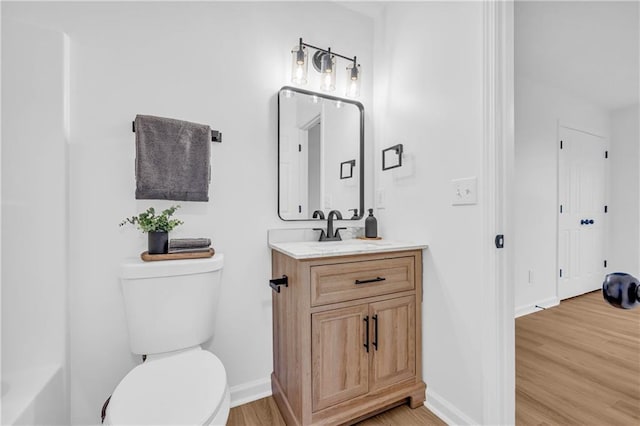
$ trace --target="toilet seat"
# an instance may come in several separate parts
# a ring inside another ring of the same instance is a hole
[[[207,425],[224,404],[228,402],[228,390],[225,370],[220,360],[210,352],[197,348],[186,352],[155,359],[148,360],[134,368],[118,385],[111,398],[107,412],[108,424],[117,425],[141,425],[145,424],[162,425]]]

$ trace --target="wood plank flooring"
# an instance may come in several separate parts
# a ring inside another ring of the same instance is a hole
[[[521,425],[640,425],[640,309],[622,310],[608,306],[599,291],[564,301],[559,306],[516,319],[516,424]],[[269,397],[231,409],[227,426],[285,426],[284,422],[273,399]],[[360,426],[378,426],[445,425],[442,421],[424,406],[414,410],[405,405],[385,412],[359,423]]]
[[[268,397],[232,409],[226,426],[284,426],[286,425],[279,412],[276,404],[272,397]],[[423,406],[416,409],[412,409],[407,405],[402,405],[365,420],[357,424],[359,426],[389,426],[394,425],[411,426],[415,425],[436,426],[443,426],[445,423]]]
[[[516,424],[523,425],[640,425],[640,309],[624,310],[613,308],[604,301],[600,290],[585,295],[562,301],[560,306],[518,318],[516,322]]]

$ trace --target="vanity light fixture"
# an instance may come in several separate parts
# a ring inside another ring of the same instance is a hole
[[[336,83],[336,58],[338,57],[351,62],[347,68],[347,82],[345,96],[355,98],[359,97],[360,92],[361,70],[356,57],[351,58],[331,51],[330,47],[326,50],[303,42],[303,38],[299,38],[299,44],[292,49],[292,75],[291,79],[293,83],[303,85],[307,83],[308,67],[308,60],[307,47],[316,50],[312,57],[312,63],[315,69],[321,74],[320,79],[320,89],[324,91],[334,91]]]
[[[308,59],[306,47],[302,43],[302,39],[300,39],[300,44],[292,49],[292,82],[298,84],[307,84],[308,64]]]
[[[353,98],[359,97],[360,92],[360,88],[361,74],[360,65],[356,61],[356,57],[354,57],[353,63],[346,68],[347,72],[346,91],[346,96]]]

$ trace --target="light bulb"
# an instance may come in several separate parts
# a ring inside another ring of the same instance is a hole
[[[335,90],[335,82],[336,68],[335,66],[336,60],[334,55],[331,55],[330,50],[329,53],[325,53],[322,57],[321,66],[321,82],[320,86],[321,90],[326,91],[331,91]]]
[[[360,93],[361,77],[361,71],[360,66],[355,63],[355,61],[346,68],[347,71],[346,88],[345,96],[353,98],[359,97]]]
[[[307,83],[308,62],[307,57],[307,52],[305,47],[300,44],[294,47],[291,52],[292,54],[292,69],[291,82],[302,85]]]

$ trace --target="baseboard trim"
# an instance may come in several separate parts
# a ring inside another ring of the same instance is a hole
[[[230,388],[231,398],[231,407],[235,407],[244,404],[263,398],[267,397],[272,395],[271,382],[270,377],[265,378],[237,385]]]
[[[559,305],[560,301],[558,297],[554,297],[545,299],[532,304],[529,304],[518,307],[516,307],[515,312],[515,318],[530,314],[541,310],[541,308],[548,308],[553,307]]]
[[[472,419],[448,401],[429,388],[427,386],[427,395],[425,405],[428,409],[442,420],[448,425],[477,425],[481,423]]]

